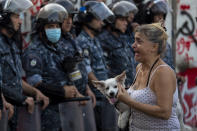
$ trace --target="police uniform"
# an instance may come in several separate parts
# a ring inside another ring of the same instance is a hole
[[[0,110],[4,109],[3,108],[2,96],[0,99]],[[0,93],[1,95],[1,91]]]
[[[127,77],[125,85],[128,87],[132,84],[135,72],[134,61],[133,53],[130,46],[132,46],[127,43],[125,36],[121,35],[118,37],[115,36],[110,32],[106,30],[101,34],[99,35],[99,39],[101,42],[102,47],[104,51],[104,55],[106,59],[108,67],[109,67],[109,77],[114,77],[120,74],[124,71],[126,71]]]
[[[12,103],[21,105],[24,101],[27,98],[21,93],[23,92],[22,85],[22,66],[21,62],[20,51],[17,47],[15,42],[11,39],[10,39],[5,36],[1,34],[0,35],[0,47],[1,61],[1,65],[2,83],[2,90],[5,97]]]
[[[130,44],[131,42],[131,46],[135,41],[134,34],[132,27],[133,28],[129,22],[127,28],[127,29],[125,33],[126,37],[127,35],[127,40]]]
[[[164,62],[168,64],[173,70],[175,70],[173,56],[171,47],[169,43],[167,41],[166,45],[166,49],[164,53],[163,58],[162,58]]]
[[[100,80],[106,80],[108,77],[107,72],[108,74],[108,72],[105,61],[103,56],[103,52],[99,42],[97,38],[93,39],[84,31],[81,31],[81,32],[76,39],[77,43],[81,48],[83,52],[84,56],[84,60],[86,67],[86,69],[88,73],[93,72],[99,81]],[[93,87],[93,90],[97,97],[98,96],[103,95],[97,89]]]
[[[24,51],[23,58],[23,67],[26,73],[27,81],[29,84],[34,85],[40,82],[44,83],[37,87],[40,90],[46,95],[51,98],[52,101],[57,100],[56,96],[61,96],[62,99],[64,96],[64,91],[63,86],[68,84],[68,77],[64,72],[62,68],[61,62],[63,58],[61,55],[62,49],[60,45],[59,47],[57,42],[56,45],[52,46],[49,45],[43,41],[41,41],[39,37],[35,36],[30,46]],[[45,131],[59,131],[60,129],[60,120],[58,107],[57,103],[53,105],[51,104],[43,111],[41,116],[42,130]]]
[[[69,78],[70,82],[72,82],[76,87],[81,94],[86,95],[86,86],[88,83],[88,75],[85,67],[85,63],[82,59],[82,61],[78,62],[76,65],[75,73],[70,72],[70,74],[68,71],[70,77]],[[78,53],[82,56],[83,55],[81,50],[79,46],[77,45],[75,40],[73,40],[71,34],[67,33],[68,34],[64,34],[63,37],[59,43],[61,44],[62,48],[64,48],[64,56],[71,56],[69,57],[74,58],[74,56],[77,52]]]
[[[83,29],[76,39],[77,40],[77,44],[80,46],[84,54],[84,60],[86,67],[86,69],[88,73],[93,72],[99,81],[100,80],[104,80],[108,79],[108,70],[106,65],[105,60],[103,56],[103,51],[99,42],[97,38],[93,38],[93,40]],[[97,99],[96,107],[94,109],[96,122],[97,128],[98,131],[105,131],[103,130],[115,131],[117,128],[117,118],[115,109],[101,93],[94,87],[90,86],[90,87],[95,94]]]
[[[2,76],[1,71],[2,73],[1,65],[0,63],[0,95],[2,95]],[[0,110],[4,109],[3,108],[2,96],[1,98],[0,96]]]
[[[0,71],[1,77],[1,81],[2,81],[1,85],[3,94],[7,101],[14,105],[21,106],[25,100],[26,98],[27,97],[22,94],[23,93],[22,84],[22,66],[21,61],[20,50],[17,48],[16,43],[15,41],[9,38],[4,35],[0,34],[0,59],[1,73]],[[9,125],[11,129],[15,130],[16,129],[17,121],[17,113],[16,108],[14,113],[14,115],[10,121],[9,120]]]
[[[125,37],[127,46],[128,46],[128,48],[130,51],[130,53],[132,57],[132,59],[134,63],[134,68],[137,68],[135,67],[139,64],[138,63],[134,58],[134,51],[132,47],[132,45],[135,41],[134,34],[135,36],[134,32],[128,31],[129,32],[125,32],[127,33],[123,35]],[[135,74],[135,71],[134,72]]]

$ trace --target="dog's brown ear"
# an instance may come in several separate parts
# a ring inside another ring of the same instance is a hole
[[[105,85],[104,81],[96,81],[92,80],[92,83],[94,87],[99,88],[105,88]]]
[[[126,78],[126,71],[123,71],[121,74],[115,77],[116,81],[120,83],[124,83]]]

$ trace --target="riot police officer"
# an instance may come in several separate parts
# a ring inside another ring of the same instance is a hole
[[[78,91],[74,86],[69,83],[69,77],[64,68],[64,61],[65,55],[63,48],[60,46],[59,41],[61,37],[61,25],[66,17],[68,19],[68,14],[64,7],[58,4],[54,3],[50,3],[41,8],[37,16],[36,20],[36,24],[34,32],[32,35],[32,42],[28,48],[24,51],[23,58],[23,66],[26,72],[27,80],[30,83],[35,86],[45,94],[50,97],[51,103],[42,113],[41,119],[42,125],[42,131],[56,131],[60,130],[60,119],[57,101],[65,98],[69,98],[74,97],[79,95]],[[70,63],[65,63],[68,64]],[[71,69],[66,69],[69,70]]]
[[[108,77],[108,70],[103,55],[103,51],[101,47],[100,43],[96,37],[100,32],[102,28],[103,24],[103,21],[106,20],[109,22],[113,19],[113,14],[105,4],[101,2],[93,1],[89,1],[84,4],[84,5],[78,15],[78,23],[81,28],[82,28],[80,33],[76,39],[84,54],[84,58],[87,72],[88,72],[88,78],[91,89],[92,89],[96,96],[97,101],[96,103],[96,107],[94,108],[96,121],[97,129],[99,131],[110,130],[112,131],[116,130],[116,116],[115,112],[114,107],[109,104],[109,103],[104,97],[96,88],[91,85],[91,81],[94,80],[106,80]]]
[[[0,97],[0,121],[1,119],[2,112],[3,106],[2,97]],[[0,95],[2,95],[1,91],[2,93],[1,89],[2,90],[0,86]]]
[[[148,2],[144,5],[143,12],[141,16],[143,19],[143,24],[148,24],[160,22],[163,24],[163,25],[165,29],[165,20],[168,12],[169,6],[168,8],[168,3],[162,0],[152,0]],[[170,67],[174,69],[174,63],[172,51],[170,44],[167,41],[166,46],[166,50],[163,55],[163,59]]]
[[[109,77],[114,77],[120,74],[125,70],[127,74],[126,85],[126,87],[129,87],[132,83],[134,76],[135,73],[134,60],[133,54],[128,44],[124,35],[127,28],[128,22],[127,20],[130,12],[133,7],[134,6],[130,3],[126,1],[122,1],[115,3],[112,8],[112,10],[115,16],[115,19],[113,23],[107,25],[106,30],[100,35],[99,36],[99,40],[101,41],[102,47],[104,51],[104,55],[106,59],[108,67],[109,67]]]
[[[127,31],[126,29],[125,36],[124,34],[126,40],[127,46],[129,50],[132,55],[132,57],[131,57],[133,60],[135,64],[136,67],[137,63],[134,58],[134,51],[132,47],[131,46],[134,42],[134,32],[136,27],[140,25],[138,23],[133,21],[134,20],[136,15],[138,11],[138,10],[137,6],[130,1],[124,3],[128,6],[130,5],[130,9],[129,7],[130,12],[127,21],[128,19]],[[127,4],[128,3],[130,4]]]
[[[63,23],[62,27],[63,31],[66,30],[64,31],[69,32],[70,35],[75,38],[76,37],[75,34],[73,26],[73,19],[74,15],[78,13],[77,9],[76,9],[71,1],[67,0],[55,0],[54,2],[59,4],[63,6],[68,12],[68,17],[64,23]]]
[[[48,105],[49,101],[47,97],[43,95],[40,91],[34,88],[22,80],[22,72],[21,55],[20,57],[21,52],[17,46],[20,41],[14,37],[20,35],[20,26],[22,21],[21,20],[19,16],[19,14],[27,9],[33,5],[31,1],[27,0],[10,0],[8,1],[1,1],[0,6],[1,4],[1,8],[0,27],[0,44],[1,62],[2,86],[2,90],[5,97],[7,101],[8,101],[15,105],[20,105],[27,104],[28,108],[28,110],[31,114],[33,112],[34,104],[33,98],[35,96],[36,97],[38,101],[43,99],[44,103],[43,109],[44,108]],[[23,95],[23,92],[29,95],[33,97],[29,97]],[[15,126],[17,125],[13,124],[11,124]]]
[[[1,68],[1,64],[0,67],[0,120],[1,120],[3,113],[4,110],[3,109],[9,110],[8,111],[8,119],[9,119],[13,116],[14,112],[14,108],[13,105],[12,105],[6,101],[3,95],[2,90],[2,76],[1,71],[2,73]]]
[[[78,13],[74,6],[70,1],[66,0],[56,0],[55,3],[57,3],[63,6],[68,12],[68,18],[65,19],[62,25],[62,38],[60,43],[65,50],[65,56],[67,56],[74,60],[77,56],[82,58],[83,56],[82,52],[79,46],[79,45],[76,44],[76,42],[73,37],[75,37],[71,34],[71,30],[73,25],[73,18],[74,14]],[[70,75],[70,79],[75,85],[81,94],[90,96],[92,99],[94,107],[96,103],[96,99],[95,96],[91,90],[88,85],[88,75],[86,70],[85,67],[84,61],[81,59],[81,61],[77,62],[76,63],[76,67],[71,73],[71,71],[68,73],[73,74],[74,71],[76,75]]]
[[[127,18],[128,22],[127,29],[125,33],[127,37],[129,45],[130,49],[131,48],[131,44],[135,43],[134,42],[134,31],[135,29],[139,24],[133,21],[135,17],[136,13],[137,15],[138,10],[137,6],[134,4],[128,1],[126,1],[122,2],[126,4],[125,5],[129,6],[129,11],[130,9],[129,13],[128,20]]]

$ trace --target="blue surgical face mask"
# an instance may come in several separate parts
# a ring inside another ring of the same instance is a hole
[[[47,38],[50,42],[54,43],[58,42],[61,36],[61,29],[59,28],[55,28],[51,29],[45,29],[46,34]]]

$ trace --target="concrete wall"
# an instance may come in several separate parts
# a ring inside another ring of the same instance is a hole
[[[197,67],[197,25],[196,19],[197,15],[197,1],[195,0],[179,0],[178,3],[177,22],[177,35],[176,44],[177,48],[176,49],[176,60],[177,70],[178,72],[184,70],[184,68],[192,68]]]
[[[197,79],[197,28],[197,24],[196,20],[197,14],[197,1],[195,0],[177,0],[177,18],[176,47],[176,69],[177,73],[185,78],[185,80],[184,84],[180,86],[181,96],[182,100],[182,104],[184,111],[185,123],[192,126],[197,126]]]

